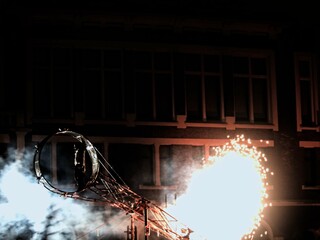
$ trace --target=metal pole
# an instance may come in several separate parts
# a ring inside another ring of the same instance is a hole
[[[130,230],[128,225],[127,227],[127,231],[124,232],[127,234],[127,240],[130,240],[129,233],[130,235]]]
[[[136,239],[135,236],[135,232],[134,219],[132,215],[131,218],[131,232],[130,230],[131,234],[131,240],[135,240]]]
[[[144,218],[145,222],[145,240],[148,240],[149,232],[150,231],[148,227],[148,213],[147,206],[145,203],[144,210],[144,214],[145,220]]]
[[[137,240],[137,228],[136,225],[134,231],[135,235],[135,239],[133,240]]]

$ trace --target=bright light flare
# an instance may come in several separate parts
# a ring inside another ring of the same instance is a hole
[[[194,231],[191,235],[191,239],[205,239],[212,240],[216,239],[231,240],[239,240],[245,236],[250,240],[254,230],[259,226],[264,208],[268,206],[267,201],[268,196],[267,191],[267,175],[271,173],[269,169],[264,167],[263,164],[267,160],[263,153],[257,150],[254,146],[250,146],[250,140],[245,140],[243,136],[239,136],[221,147],[217,147],[213,149],[215,154],[209,158],[202,168],[193,174],[185,194],[178,198],[175,205],[168,208],[169,213],[170,212]]]

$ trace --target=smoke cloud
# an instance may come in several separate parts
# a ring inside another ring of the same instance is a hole
[[[79,200],[62,197],[47,190],[42,184],[38,184],[36,177],[33,171],[33,151],[28,148],[23,155],[19,155],[12,149],[8,151],[8,157],[4,158],[0,158],[0,239],[44,240],[58,240],[62,239],[66,240],[83,239],[104,239],[103,236],[113,236],[113,239],[124,239],[124,232],[130,220],[125,214],[107,206],[97,206],[92,203]]]

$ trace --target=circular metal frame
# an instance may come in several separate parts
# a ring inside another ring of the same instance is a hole
[[[36,147],[34,158],[34,170],[38,180],[43,183],[44,186],[51,191],[63,195],[68,194],[72,194],[76,192],[80,192],[84,190],[88,187],[94,184],[98,175],[99,171],[99,162],[95,148],[89,140],[82,135],[72,131],[67,130],[63,131],[60,131],[48,136],[41,141]],[[71,136],[79,142],[85,145],[85,150],[88,154],[90,158],[92,166],[92,172],[90,176],[83,186],[79,186],[76,191],[68,192],[62,190],[52,185],[45,177],[42,172],[41,165],[41,153],[43,148],[48,141],[55,136],[60,136],[58,135],[64,136],[62,135]]]

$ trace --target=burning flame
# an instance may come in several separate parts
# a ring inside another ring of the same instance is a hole
[[[265,207],[269,206],[267,202],[268,197],[267,190],[267,176],[273,173],[262,165],[268,161],[264,154],[251,145],[251,141],[245,139],[243,135],[231,140],[221,147],[216,147],[212,150],[216,153],[208,159],[204,164],[202,168],[194,173],[191,178],[186,193],[177,199],[175,205],[169,206],[167,210],[187,225],[195,232],[191,234],[191,239],[206,239],[210,240],[217,239],[230,240],[249,239],[253,239],[255,230],[259,227],[263,215],[263,211]]]

